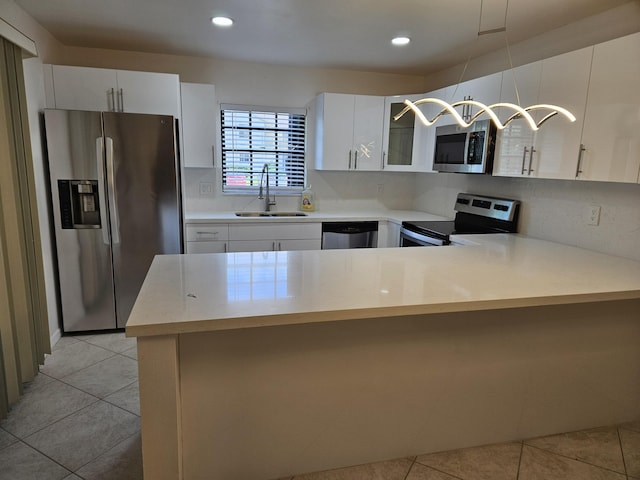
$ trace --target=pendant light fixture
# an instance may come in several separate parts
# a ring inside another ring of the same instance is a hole
[[[470,126],[480,117],[486,114],[493,122],[498,130],[502,130],[513,120],[523,118],[532,130],[536,131],[545,122],[556,115],[561,114],[571,122],[575,122],[576,118],[571,112],[560,106],[548,104],[538,104],[525,107],[520,106],[519,96],[506,30],[506,23],[508,8],[508,0],[506,1],[504,21],[504,27],[481,31],[483,0],[481,0],[478,36],[504,32],[507,56],[514,83],[515,92],[518,104],[502,102],[487,105],[467,97],[463,100],[451,104],[443,100],[435,98],[424,98],[413,102],[407,99],[404,102],[406,106],[401,112],[394,116],[395,122],[409,111],[413,111],[425,126],[432,126],[442,115],[451,115],[461,127],[466,128]],[[427,103],[441,105],[442,110],[429,120],[418,106]],[[514,111],[503,123],[496,113],[497,109],[506,109]],[[530,113],[539,110],[548,112],[537,122]],[[460,84],[469,63],[470,56],[464,67],[463,72],[458,84]],[[471,116],[470,111],[472,106],[479,108],[478,112]],[[463,114],[458,113],[456,107],[462,107]]]

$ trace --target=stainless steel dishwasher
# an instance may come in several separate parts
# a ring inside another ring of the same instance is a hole
[[[352,221],[348,222],[322,222],[322,249],[338,249],[361,248],[373,248],[377,247],[378,221]]]

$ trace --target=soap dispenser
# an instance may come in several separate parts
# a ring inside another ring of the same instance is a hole
[[[312,190],[310,185],[303,190],[301,197],[301,211],[314,211],[314,198]]]

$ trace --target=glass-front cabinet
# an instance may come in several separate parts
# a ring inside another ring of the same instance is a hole
[[[427,158],[427,154],[419,137],[426,128],[416,116],[413,111],[409,111],[397,120],[393,119],[406,107],[404,100],[408,99],[414,101],[425,97],[424,93],[416,95],[409,95],[391,96],[385,98],[384,120],[383,157],[382,169],[390,171],[428,171],[432,169],[428,165],[432,164],[432,159]]]

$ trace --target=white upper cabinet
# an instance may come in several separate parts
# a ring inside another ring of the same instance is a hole
[[[584,107],[587,95],[592,52],[591,47],[547,59],[503,72],[503,80],[501,102],[519,103],[515,91],[515,84],[518,89],[520,106],[525,107],[540,103],[557,105],[566,108],[576,116],[576,122],[571,122],[565,117],[559,114],[549,119],[535,133],[523,119],[513,120],[498,136],[493,174],[505,176],[526,176],[542,178],[569,179],[574,178],[584,116]],[[531,111],[532,116],[538,121],[550,111],[547,110]],[[504,121],[512,113],[507,109],[501,109],[498,116]]]
[[[214,164],[214,138],[216,138],[216,119],[218,111],[215,96],[215,86],[208,84],[181,83],[182,127],[182,136],[183,166],[188,167],[212,168]]]
[[[429,126],[424,125],[416,116],[415,120],[412,157],[413,163],[415,171],[424,172],[434,172],[433,165],[435,146],[435,130],[437,125],[439,125],[443,118],[439,119],[436,124]],[[442,110],[442,106],[432,103],[419,104],[418,107],[427,119],[430,121]],[[418,98],[435,98],[445,100],[451,87],[447,87],[438,90],[426,93]],[[407,114],[414,116],[413,112]]]
[[[309,147],[308,154],[316,169],[325,170],[380,170],[382,162],[382,138],[384,97],[344,94],[324,93],[315,98],[309,110]]]
[[[540,178],[573,179],[576,174],[576,164],[580,148],[580,140],[585,117],[585,105],[589,83],[593,46],[544,60],[543,61],[538,103],[551,104],[567,108],[576,118],[576,122],[570,122],[563,115],[559,114],[546,121],[534,135],[534,149],[529,167],[529,173]],[[541,111],[535,118],[538,120],[545,115],[545,111]]]
[[[504,176],[525,176],[529,173],[528,166],[530,159],[530,150],[533,146],[534,132],[523,118],[510,121],[505,128],[497,134],[493,171],[493,175]],[[536,104],[538,100],[542,61],[529,64],[506,71],[502,74],[501,102],[518,104],[526,106]],[[501,108],[495,110],[503,123],[514,113],[511,109]]]
[[[120,98],[120,110],[126,112],[144,113],[170,115],[180,119],[180,87],[178,74],[158,73],[117,70],[117,92]]]
[[[53,101],[54,108],[74,110],[107,111],[117,110],[114,106],[117,99],[117,84],[116,71],[107,69],[53,65],[52,72],[53,92],[54,96]]]
[[[463,100],[473,100],[488,105],[499,102],[500,98],[502,78],[502,72],[497,73],[470,80],[448,87],[445,91],[447,97],[442,99],[451,104]],[[466,108],[458,107],[456,110],[467,120],[480,110],[476,107],[469,106]],[[451,115],[444,115],[434,126],[444,125],[456,123],[454,119]],[[438,112],[442,109],[438,107]],[[463,114],[463,111],[467,113],[467,115]],[[479,118],[486,118],[484,116]]]
[[[577,179],[637,183],[640,169],[640,89],[637,82],[640,77],[640,32],[632,35],[595,45],[582,139],[583,149],[578,168]]]
[[[179,76],[174,74],[141,72],[84,67],[52,65],[51,74],[44,77],[54,85],[48,87],[46,91],[53,94],[53,100],[47,99],[48,105],[61,109],[101,111],[120,111],[127,112],[171,115],[180,118],[180,97]]]
[[[406,107],[403,100],[407,99],[414,101],[421,97],[412,95],[400,96],[385,97],[383,133],[383,159],[382,168],[391,171],[416,171],[416,159],[413,154],[414,138],[419,121],[411,110],[397,120],[393,118]]]

